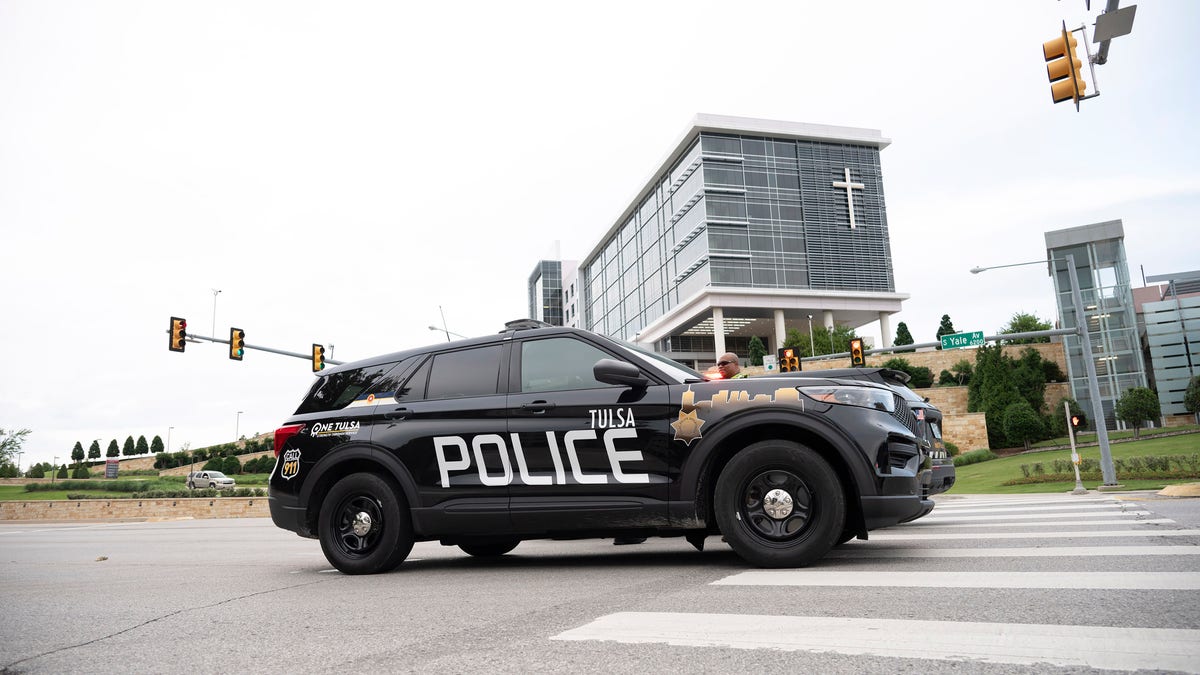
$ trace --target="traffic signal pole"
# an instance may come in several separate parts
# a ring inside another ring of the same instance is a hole
[[[248,344],[244,343],[242,348],[256,350],[298,358],[311,361],[313,355],[309,354],[299,353],[262,346]],[[230,345],[230,340],[206,336],[202,336],[188,333],[187,338],[189,340],[196,341],[200,340]],[[334,365],[340,365],[345,362],[330,359],[326,359],[325,362]]]

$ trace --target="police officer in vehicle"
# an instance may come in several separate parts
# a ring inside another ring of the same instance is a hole
[[[748,376],[741,371],[740,363],[737,355],[731,352],[727,352],[720,357],[717,363],[718,370],[721,374],[723,379],[738,379],[745,378]]]

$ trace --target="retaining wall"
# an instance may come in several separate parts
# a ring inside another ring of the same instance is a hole
[[[236,518],[269,517],[268,497],[245,498],[220,497],[216,498],[146,499],[106,499],[21,501],[0,501],[0,520],[66,521],[73,520],[137,520],[191,518]]]

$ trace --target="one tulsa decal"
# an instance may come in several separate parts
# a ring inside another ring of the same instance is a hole
[[[483,434],[472,437],[469,442],[461,436],[441,436],[433,438],[442,487],[451,488],[449,472],[471,469],[473,459],[481,485],[497,487],[507,486],[515,481],[528,486],[568,484],[566,472],[569,468],[574,484],[607,484],[610,476],[603,474],[586,474],[580,466],[576,442],[597,440],[596,429],[567,431],[563,436],[563,445],[569,466],[565,466],[557,437],[553,432],[546,432],[546,439],[554,469],[553,475],[535,475],[530,473],[518,433],[509,434],[510,445],[500,434]],[[636,484],[650,484],[649,475],[644,473],[628,473],[622,469],[622,462],[634,462],[643,460],[641,450],[619,450],[614,446],[617,439],[637,439],[637,430],[628,428],[611,428],[603,431],[602,439],[608,458],[612,476],[617,483]],[[502,473],[489,474],[484,462],[484,452],[498,453],[502,467]],[[514,475],[512,458],[515,458],[517,471]]]

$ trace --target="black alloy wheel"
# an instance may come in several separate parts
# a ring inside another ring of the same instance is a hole
[[[373,473],[356,473],[345,477],[336,483],[322,503],[318,523],[318,535],[324,554],[334,567],[346,574],[372,574],[392,570],[405,559],[414,544],[408,507],[399,490],[391,481]]]

